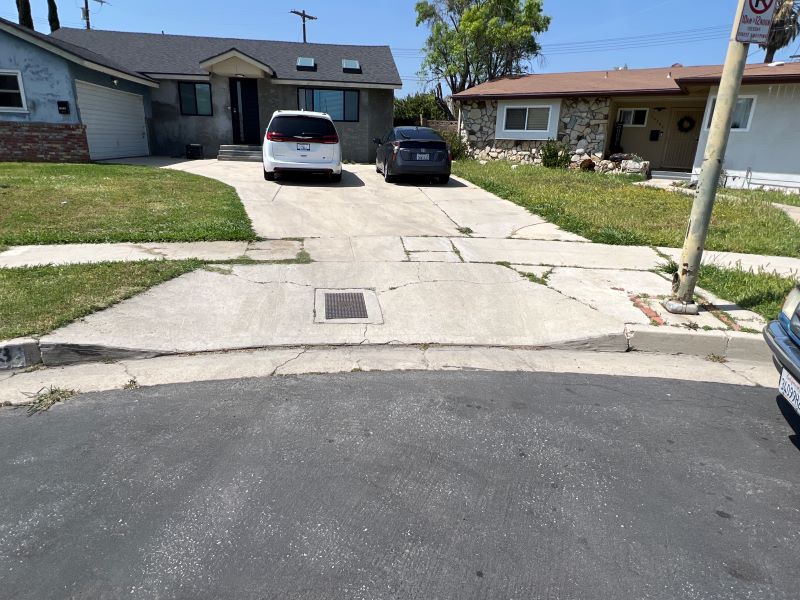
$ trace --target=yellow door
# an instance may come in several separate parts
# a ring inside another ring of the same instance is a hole
[[[669,122],[666,127],[667,135],[662,165],[662,169],[691,170],[693,166],[698,144],[704,116],[704,108],[675,108],[670,111]]]

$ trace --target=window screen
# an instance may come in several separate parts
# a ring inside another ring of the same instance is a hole
[[[181,114],[191,116],[211,116],[213,112],[211,96],[211,88],[209,83],[200,83],[180,82],[179,87]]]
[[[0,73],[0,108],[8,108],[21,109],[25,107],[23,101],[19,79],[17,73]]]
[[[550,107],[520,107],[518,108],[507,108],[506,112],[505,129],[509,131],[546,131],[549,129],[550,111]]]
[[[545,107],[540,108],[528,108],[526,130],[543,131],[548,130],[549,125],[550,109]]]
[[[748,127],[754,103],[754,98],[739,98],[735,108],[731,128],[733,130],[747,129]],[[714,111],[716,107],[716,98],[713,98],[707,126],[710,128]]]
[[[309,88],[298,88],[298,109],[328,113],[334,121],[344,121],[355,122],[359,120],[359,106],[360,92],[356,90],[344,90]]]

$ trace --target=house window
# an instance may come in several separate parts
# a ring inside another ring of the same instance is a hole
[[[209,83],[201,83],[181,82],[179,86],[181,114],[189,116],[212,116],[213,114],[211,95],[211,87]]]
[[[756,100],[755,96],[738,97],[734,113],[731,128],[731,130],[746,131],[750,129],[751,122]],[[706,129],[710,128],[716,106],[716,97],[712,97],[707,120]]]
[[[649,109],[639,108],[629,108],[627,109],[620,109],[618,115],[618,122],[628,127],[644,127],[646,126]]]
[[[298,109],[328,113],[334,121],[359,122],[359,108],[360,94],[358,90],[344,90],[309,88],[298,88]]]
[[[505,131],[547,131],[549,126],[550,116],[550,107],[511,107],[506,108],[505,123]]]
[[[20,71],[0,71],[0,111],[13,112],[27,112],[27,106]]]

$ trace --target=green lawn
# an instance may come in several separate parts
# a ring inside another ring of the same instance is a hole
[[[178,261],[155,261],[102,263],[98,264],[36,267],[26,268],[0,269],[0,340],[24,336],[44,334],[70,322],[137,294],[153,286],[198,268],[204,263],[194,260]]]
[[[462,177],[487,190],[524,207],[568,231],[582,235],[592,241],[613,244],[682,247],[693,197],[678,193],[636,186],[628,178],[603,174],[551,169],[535,166],[520,166],[512,171],[510,162],[496,161],[481,165],[478,161],[467,160],[453,162],[453,174]],[[706,248],[715,250],[800,257],[800,228],[786,215],[762,199],[719,199],[716,204]]]
[[[255,238],[250,221],[234,189],[218,181],[174,170],[125,165],[85,164],[0,163],[0,245],[115,242],[229,240],[250,240]]]
[[[719,193],[740,198],[765,201],[772,203],[778,203],[787,205],[800,206],[800,195],[796,194],[788,194],[776,191],[752,190],[734,189],[726,188]]]
[[[699,285],[717,296],[733,302],[743,308],[759,314],[766,319],[771,320],[776,318],[786,296],[795,284],[795,280],[771,273],[724,269],[712,266],[703,266],[700,271],[699,280]]]

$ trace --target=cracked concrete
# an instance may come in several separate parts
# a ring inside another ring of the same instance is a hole
[[[625,351],[632,347],[656,351],[660,335],[668,352],[686,352],[692,340],[684,326],[729,327],[709,312],[703,316],[711,321],[669,320],[675,327],[653,327],[647,314],[630,299],[643,298],[657,314],[656,298],[669,292],[669,282],[650,270],[665,262],[654,248],[598,245],[560,229],[524,209],[454,177],[448,186],[388,185],[367,165],[349,165],[341,186],[302,181],[278,183],[264,181],[258,163],[199,161],[173,163],[171,167],[219,179],[236,187],[259,235],[267,239],[251,243],[84,245],[58,247],[63,260],[131,260],[194,257],[222,261],[245,256],[259,260],[288,260],[304,249],[315,262],[307,265],[229,265],[192,272],[43,337],[44,361],[59,360],[57,348],[65,349],[64,356],[96,359],[103,347],[121,356],[328,345],[366,346],[422,344],[524,347],[565,347]],[[315,290],[355,288],[375,289],[383,324],[315,322]],[[757,335],[695,332],[698,343],[692,352],[758,353],[766,347]],[[25,246],[0,254],[0,267],[43,259],[53,248]],[[285,362],[259,366],[253,373],[264,374],[289,371],[309,358],[287,353]],[[759,327],[757,317],[718,299],[708,299],[753,330]],[[547,277],[547,286],[529,281],[523,273]],[[781,266],[800,265],[795,259],[785,259]],[[155,373],[143,373],[149,382],[158,380]],[[426,365],[447,366],[426,357]]]
[[[0,405],[23,405],[29,403],[37,392],[51,385],[84,393],[123,388],[133,379],[140,386],[205,381],[320,373],[396,370],[469,370],[515,371],[624,375],[631,377],[657,377],[669,379],[685,379],[688,372],[694,380],[753,386],[775,387],[778,375],[770,363],[735,359],[722,363],[685,356],[641,353],[590,353],[565,350],[535,350],[498,347],[386,346],[313,347],[294,347],[171,356],[111,363],[98,363],[39,369],[31,372],[17,371],[0,380]]]
[[[512,270],[497,265],[430,263],[316,263],[308,265],[234,265],[231,276],[202,270],[190,273],[42,337],[42,346],[103,346],[158,353],[178,353],[290,345],[351,344],[438,344],[501,345],[527,347],[594,346],[599,349],[626,350],[623,324],[550,290],[529,282]],[[380,325],[314,323],[314,292],[320,288],[375,288],[384,323]]]

